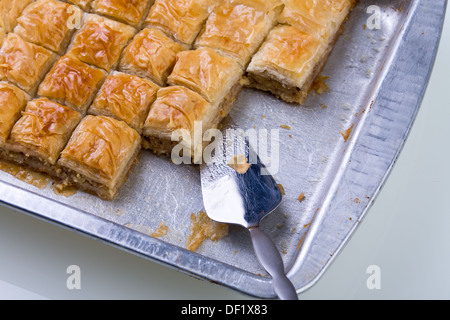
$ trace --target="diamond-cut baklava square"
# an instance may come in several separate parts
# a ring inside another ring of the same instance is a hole
[[[243,68],[247,65],[251,58],[275,23],[279,12],[281,9],[281,2],[270,10],[259,10],[267,7],[261,2],[257,2],[258,6],[254,7],[250,5],[252,0],[248,6],[245,1],[221,0],[208,19],[202,32],[196,42],[196,47],[210,47],[225,55],[235,59]]]
[[[296,27],[302,31],[311,35],[329,36],[335,34],[339,29],[342,23],[348,15],[355,1],[353,0],[333,0],[335,1],[325,0],[308,1],[300,0],[283,0],[285,6],[279,18],[280,23],[291,25]]]
[[[69,55],[65,55],[59,59],[43,80],[39,87],[38,94],[40,96],[47,97],[60,103],[69,106],[83,114],[86,112],[107,75],[105,71],[88,65]]]
[[[105,15],[122,22],[129,24],[133,26],[139,26],[142,21],[147,14],[150,7],[153,3],[154,0],[93,0],[91,6],[93,12],[100,14]]]
[[[8,143],[8,150],[25,156],[23,164],[36,170],[41,171],[48,172],[50,167],[55,165],[72,132],[78,124],[81,119],[81,115],[77,112],[70,108],[44,98],[28,101],[26,108],[21,117],[16,123],[13,128]]]
[[[106,200],[113,200],[117,195],[120,187],[126,180],[130,171],[137,160],[141,149],[141,138],[137,131],[128,126],[125,122],[108,117],[87,115],[81,122],[74,132],[62,154],[58,163],[68,177],[67,184],[73,184],[80,189],[98,196]]]
[[[93,14],[85,14],[81,27],[75,34],[69,47],[68,52],[80,60],[84,62],[105,70],[108,72],[116,66],[120,57],[122,51],[137,31],[132,27],[105,17]]]
[[[18,23],[14,30],[15,33],[19,35],[24,39],[35,44],[42,46],[61,55],[66,49],[75,30],[70,23],[69,19],[72,19],[73,15],[81,17],[81,10],[75,6],[73,10],[69,9],[69,4],[54,0],[37,0],[24,9],[22,15],[17,19]]]
[[[147,26],[158,28],[174,39],[188,45],[192,45],[194,41],[217,2],[216,0],[156,0],[145,22]]]
[[[161,86],[166,85],[166,81],[176,61],[176,55],[185,49],[185,47],[171,39],[158,29],[148,29],[146,28],[137,34],[124,51],[121,58],[119,66],[119,70],[123,72],[132,74],[147,78],[152,80]]]
[[[150,106],[154,101],[159,87],[151,81],[140,77],[119,72],[115,72],[108,76],[91,107],[89,109],[89,114],[97,115],[108,116],[124,121],[129,125],[140,133],[145,120],[149,112]]]
[[[13,85],[9,84],[5,82],[0,82],[0,146],[2,146],[6,143],[12,129],[17,120],[21,117],[21,113],[24,109],[27,102],[30,98],[29,95],[17,87]]]
[[[196,155],[202,155],[202,140],[198,141],[194,140],[194,133],[196,121],[203,132],[214,127],[214,121],[217,115],[212,105],[197,93],[183,86],[168,86],[170,87],[161,88],[158,92],[156,101],[152,105],[148,116],[145,122],[143,130],[144,139],[144,147],[149,149],[158,154],[170,155],[174,147],[180,143],[184,145],[186,150],[190,153],[189,155],[183,154],[182,156],[198,159]],[[178,137],[186,133],[190,136],[186,136],[180,141],[173,141],[171,135],[175,133]]]
[[[17,85],[31,95],[34,95],[41,80],[51,67],[57,58],[54,53],[40,46],[31,43],[24,40],[19,36],[13,33],[9,33],[7,37],[4,41],[0,50],[0,80],[8,81]]]
[[[28,5],[34,1],[32,0],[2,0],[0,3],[0,27],[4,29],[8,33],[13,32],[14,28],[17,23],[17,19],[25,8]]]
[[[180,52],[177,56],[177,61],[173,70],[168,79],[169,85],[181,85],[187,87],[203,96],[209,102],[215,105],[219,104],[227,98],[230,99],[230,96],[236,96],[240,90],[234,90],[235,86],[240,86],[240,81],[243,73],[237,62],[230,58],[222,56],[210,48],[199,48],[201,49]]]
[[[258,52],[253,58],[248,68],[247,75],[251,85],[259,89],[269,91],[288,102],[293,102],[302,103],[307,94],[311,84],[321,68],[318,64],[323,60],[327,50],[327,46],[316,37],[305,33],[294,27],[285,25],[281,25],[271,31],[266,41]]]

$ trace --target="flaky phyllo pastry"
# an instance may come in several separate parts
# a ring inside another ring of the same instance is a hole
[[[202,132],[219,127],[230,111],[243,85],[270,92],[286,102],[300,104],[304,101],[313,82],[325,64],[342,30],[342,26],[354,4],[353,0],[0,0],[0,159],[29,169],[49,174],[59,188],[74,187],[107,200],[114,200],[144,151],[168,156],[180,151],[192,159],[201,154],[206,143],[192,139],[198,127]]]

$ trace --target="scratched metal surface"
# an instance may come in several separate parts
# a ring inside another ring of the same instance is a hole
[[[389,173],[413,123],[427,84],[436,53],[446,6],[446,0],[429,1],[425,0],[399,1],[360,1],[346,25],[344,34],[340,39],[324,71],[331,92],[320,95],[311,94],[304,106],[287,105],[268,94],[246,88],[239,97],[230,116],[242,129],[279,129],[280,157],[275,179],[283,185],[286,192],[280,208],[262,222],[262,227],[274,240],[281,252],[295,286],[300,293],[316,283],[357,227]],[[176,166],[171,161],[145,152],[116,201],[106,202],[80,192],[68,198],[56,195],[50,187],[40,191],[0,171],[0,200],[3,204],[179,270],[259,298],[274,298],[270,279],[256,260],[247,231],[232,226],[229,235],[218,242],[206,241],[195,253],[185,250],[185,244],[190,225],[190,215],[203,209],[198,168],[186,165]],[[381,29],[369,29],[367,7],[374,4],[381,8]],[[149,235],[163,222],[169,229],[167,235],[157,240]],[[345,142],[340,132],[354,126],[349,140]],[[305,194],[305,200],[300,203],[297,199],[301,192]],[[284,129],[279,125],[289,125],[291,129]]]

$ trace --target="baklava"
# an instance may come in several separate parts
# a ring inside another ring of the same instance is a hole
[[[240,64],[242,68],[245,68],[253,55],[259,47],[270,30],[275,24],[282,7],[282,1],[269,1],[266,5],[261,1],[246,1],[220,0],[218,4],[209,17],[203,30],[196,41],[196,47],[209,47],[217,51],[223,55],[233,58]],[[271,7],[271,11],[266,9]],[[257,3],[255,7],[251,6]]]
[[[134,75],[130,75],[120,72],[115,72],[108,76],[97,96],[89,109],[88,113],[94,115],[99,115],[112,117],[124,121],[130,126],[141,134],[144,122],[149,112],[150,107],[156,98],[156,94],[159,87],[151,81]]]
[[[0,148],[2,148],[6,143],[12,129],[17,120],[21,117],[21,112],[25,109],[26,103],[30,100],[30,96],[22,90],[15,86],[5,82],[0,82],[0,106],[1,104],[0,113]]]
[[[0,3],[0,27],[4,29],[8,33],[13,32],[14,29],[17,23],[17,19],[21,14],[24,9],[31,3],[34,1],[32,0],[2,0]]]
[[[145,122],[143,130],[144,142],[144,147],[151,150],[155,153],[163,155],[171,155],[172,151],[176,145],[180,144],[187,153],[180,154],[180,157],[192,158],[194,161],[201,160],[203,150],[202,133],[209,129],[216,127],[217,110],[201,96],[197,93],[183,86],[168,86],[170,87],[161,88],[158,92],[156,101],[152,105],[148,116]],[[200,136],[197,135],[195,130],[201,130]]]
[[[81,122],[75,130],[66,147],[62,152],[58,164],[64,173],[65,180],[60,182],[69,185],[73,185],[84,191],[95,195],[106,200],[113,200],[118,194],[119,189],[125,182],[131,170],[138,159],[142,144],[140,135],[133,129],[124,122],[108,117],[88,115]]]
[[[133,74],[142,77],[150,79],[160,86],[165,86],[167,78],[171,71],[176,61],[176,55],[186,48],[182,45],[172,40],[161,31],[157,29],[148,29],[146,28],[137,34],[131,42],[125,49],[122,55],[119,66],[119,70],[123,72]]]
[[[354,0],[340,0],[336,1],[322,0],[313,1],[291,0],[286,0],[284,9],[279,18],[280,25],[273,29],[259,50],[254,56],[247,70],[248,85],[258,89],[271,92],[279,98],[290,103],[302,104],[306,98],[313,82],[320,73],[327,61],[341,32],[341,27],[354,4]]]
[[[243,72],[237,62],[230,58],[222,56],[210,48],[201,48],[199,49],[180,52],[177,56],[177,61],[173,70],[168,79],[168,84],[185,86],[198,93],[210,103],[214,105],[219,105],[225,102],[222,109],[227,113],[233,101],[240,91],[241,87],[241,80]]]
[[[124,23],[126,23],[136,27],[140,26],[141,22],[147,14],[154,0],[93,0],[91,6],[91,11],[99,14],[104,15]]]
[[[4,41],[0,50],[0,80],[8,81],[18,86],[29,94],[34,95],[40,83],[45,75],[57,59],[57,55],[50,51],[42,47],[26,41],[19,36],[13,33],[9,33]]]
[[[318,38],[303,32],[294,27],[286,25],[280,25],[271,31],[267,40],[258,52],[253,58],[247,70],[247,75],[250,85],[260,90],[269,91],[286,102],[297,103],[302,103],[306,97],[310,86],[315,77],[320,71],[327,47]]]
[[[193,44],[196,38],[217,2],[216,0],[156,0],[145,22],[148,27],[154,27],[159,29],[174,39],[189,46]]]
[[[59,59],[43,80],[39,87],[38,96],[47,97],[64,105],[69,106],[84,115],[104,81],[107,75],[106,71],[88,65],[69,55],[65,55]]]
[[[122,51],[135,34],[136,30],[132,27],[108,18],[93,14],[85,14],[80,29],[75,33],[69,46],[68,53],[74,56],[80,60],[86,63],[105,70],[108,72],[116,67]]]
[[[314,1],[296,0],[283,0],[285,6],[279,18],[280,23],[294,26],[302,31],[311,35],[318,35],[326,37],[336,34],[352,8],[354,7],[355,0],[318,0]]]
[[[8,139],[6,149],[11,159],[15,162],[23,166],[39,172],[44,172],[53,175],[57,175],[55,165],[62,151],[75,128],[81,120],[81,115],[77,112],[70,108],[44,98],[29,101],[19,120],[15,124]]]
[[[77,6],[81,8],[82,10],[87,11],[90,9],[91,4],[92,0],[62,0],[60,1],[66,2],[70,4],[72,4]]]
[[[72,5],[54,0],[37,0],[24,9],[22,14],[17,20],[18,24],[13,31],[24,39],[35,44],[42,46],[56,53],[61,54],[66,50],[75,29],[76,28],[71,26],[70,21],[73,15],[81,17],[81,9],[74,7],[72,11],[68,8]]]

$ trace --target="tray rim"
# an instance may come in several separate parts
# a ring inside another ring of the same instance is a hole
[[[0,180],[0,204],[5,206],[102,242],[172,268],[200,279],[206,280],[227,287],[256,298],[270,299],[275,297],[271,285],[270,279],[262,278],[244,270],[237,268],[176,246],[115,223],[48,198],[43,197],[37,193],[29,191]],[[423,37],[422,45],[433,49],[431,57],[427,62],[429,66],[427,73],[415,75],[421,79],[422,86],[420,92],[410,92],[416,99],[414,115],[405,131],[405,138],[395,148],[395,155],[385,173],[381,178],[376,191],[371,195],[371,199],[361,211],[359,220],[350,228],[344,240],[318,273],[308,283],[297,288],[298,293],[305,291],[316,283],[346,244],[370,208],[389,175],[405,143],[419,109],[431,74],[438,48],[448,0],[439,0],[432,3],[424,0],[415,0],[411,5],[411,11],[407,18],[411,20],[404,27],[397,40],[399,49],[407,50],[412,48],[412,44],[404,41],[403,36],[405,32],[419,28],[421,20],[433,6],[443,8],[441,18],[434,21],[433,28],[437,33],[429,37]],[[294,279],[302,265],[302,259],[297,259],[289,274]],[[400,72],[391,69],[390,64],[379,81],[383,82],[393,72]],[[351,141],[351,147],[346,152],[349,157],[351,149],[357,147],[361,136],[356,136],[355,140]],[[309,235],[314,233],[309,233],[305,240],[305,247],[312,245],[314,240]],[[378,101],[374,98],[373,109],[380,107]],[[365,121],[373,117],[375,113],[367,113]],[[315,221],[310,228],[318,228],[319,221]],[[33,207],[34,201],[39,201],[40,208]],[[342,175],[350,168],[343,168]],[[300,256],[304,256],[305,251],[300,251]],[[334,194],[327,200],[332,201]],[[393,61],[397,57],[390,57]],[[202,266],[199,269],[193,266]]]

